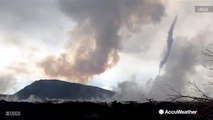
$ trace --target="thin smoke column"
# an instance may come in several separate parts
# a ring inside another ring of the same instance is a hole
[[[159,67],[159,75],[160,73],[160,72],[162,68],[166,63],[170,54],[173,42],[174,41],[173,36],[173,31],[177,20],[177,16],[175,16],[175,18],[168,32],[167,45],[167,51],[165,55],[161,61]]]

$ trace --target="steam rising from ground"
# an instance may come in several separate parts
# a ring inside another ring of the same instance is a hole
[[[66,79],[81,82],[85,82],[95,75],[101,74],[112,67],[115,66],[119,59],[118,53],[121,48],[121,44],[122,30],[133,32],[135,28],[146,23],[155,23],[159,22],[164,14],[164,8],[163,4],[159,1],[149,0],[69,0],[60,0],[59,2],[62,12],[73,20],[77,22],[76,27],[70,33],[70,37],[65,47],[65,52],[58,56],[49,56],[41,62],[39,64],[40,67],[43,68],[46,75],[53,77],[62,77]]]
[[[177,18],[175,16],[175,18],[172,24],[168,33],[168,38],[167,42],[168,50],[169,50],[164,58],[163,62],[161,61],[160,67],[165,64],[166,60],[168,62],[165,66],[165,71],[166,72],[161,75],[155,76],[157,77],[153,80],[148,80],[148,83],[144,85],[140,85],[135,79],[130,79],[129,81],[125,81],[119,84],[118,86],[118,90],[117,90],[119,94],[116,97],[121,100],[129,100],[144,101],[147,99],[146,98],[158,100],[165,100],[170,96],[168,95],[172,95],[176,94],[175,91],[181,93],[186,93],[187,82],[191,81],[191,76],[193,76],[196,72],[195,68],[199,63],[199,54],[200,54],[198,42],[201,37],[198,35],[190,40],[187,40],[187,38],[179,37],[175,40],[178,41],[173,45],[173,49],[171,49],[171,47],[173,39],[173,31],[175,23]],[[146,87],[149,86],[150,91],[145,91],[145,88],[149,89]],[[190,41],[194,41],[193,43]],[[170,53],[170,57],[168,57],[169,55]]]
[[[195,68],[198,63],[199,59],[199,52],[198,45],[190,42],[186,42],[186,39],[177,39],[181,41],[181,42],[175,44],[174,48],[171,53],[167,64],[165,69],[165,73],[161,76],[158,76],[156,77],[151,90],[149,94],[149,96],[158,100],[163,100],[169,97],[169,95],[176,94],[173,90],[174,90],[180,93],[186,93],[187,82],[191,81],[191,77],[196,72]],[[196,41],[196,37],[192,40]]]

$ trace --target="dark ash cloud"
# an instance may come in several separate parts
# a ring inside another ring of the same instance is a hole
[[[177,16],[176,16],[168,32],[167,45],[167,51],[162,60],[160,63],[159,68],[159,73],[160,75],[160,71],[162,68],[166,63],[170,54],[173,42],[174,41],[173,36],[173,32],[175,25],[175,24],[177,20]]]

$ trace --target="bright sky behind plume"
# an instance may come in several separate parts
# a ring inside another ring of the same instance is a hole
[[[204,5],[213,6],[213,0],[140,0],[143,2],[137,6],[142,11],[132,10],[135,8],[133,3],[129,5],[121,4],[122,0],[115,4],[108,3],[102,12],[94,12],[96,9],[90,8],[94,4],[97,6],[103,4],[95,4],[95,2],[88,2],[77,4],[84,9],[76,8],[70,8],[66,6],[66,0],[0,0],[0,90],[0,94],[13,93],[36,80],[43,79],[59,79],[72,82],[79,82],[112,90],[116,89],[119,83],[133,79],[142,86],[145,91],[151,89],[149,83],[151,80],[153,82],[158,74],[159,66],[160,62],[165,54],[167,47],[167,42],[168,32],[176,14],[178,18],[173,32],[174,44],[171,50],[172,58],[168,57],[168,66],[161,70],[161,75],[174,74],[169,72],[176,63],[178,67],[185,63],[175,62],[170,62],[176,60],[176,56],[181,55],[174,50],[189,50],[186,46],[192,44],[196,46],[192,52],[197,52],[195,56],[197,60],[187,69],[182,67],[176,70],[182,70],[187,73],[187,79],[196,81],[201,84],[203,80],[209,81],[211,72],[202,67],[206,59],[201,52],[203,48],[212,46],[212,38],[213,26],[212,28],[213,13],[195,13],[195,5]],[[105,37],[105,33],[109,31],[106,35],[111,35],[110,31],[105,30],[105,29],[113,29],[116,33],[110,37],[105,39],[112,39],[109,43],[112,46],[107,48],[108,42],[104,42]],[[88,63],[97,68],[89,74],[86,67],[79,66]],[[65,68],[63,66],[67,60],[73,61],[71,63],[80,65],[72,65]],[[74,59],[75,51],[85,55],[78,59]],[[120,11],[113,14],[104,12],[110,9]],[[97,14],[102,14],[111,19],[98,18]],[[76,77],[71,77],[64,71],[71,71]],[[112,63],[98,63],[105,60],[107,58],[106,62],[112,59]],[[74,80],[81,76],[83,72],[85,77],[78,80]],[[101,48],[94,52],[93,48],[98,48],[99,45],[105,49]],[[83,61],[86,55],[94,56]],[[87,44],[83,45],[85,41],[80,39],[88,39]],[[101,39],[98,42],[94,43],[93,39]],[[211,92],[208,88],[204,88],[207,92]],[[95,0],[98,1],[110,1],[111,0]],[[98,62],[94,66],[92,61]],[[105,56],[101,54],[109,54],[109,56]],[[81,47],[81,49],[74,49],[77,47]],[[118,10],[116,5],[120,5]],[[98,11],[102,7],[97,7]],[[46,64],[51,62],[51,66]],[[103,58],[98,61],[99,57]],[[122,5],[127,8],[120,7]],[[115,38],[118,42],[114,42]],[[169,77],[161,77],[166,79]],[[72,1],[77,1],[79,0],[69,0]],[[79,63],[74,60],[80,61]],[[78,1],[84,2],[84,0]],[[90,44],[92,47],[88,47]],[[191,75],[188,77],[188,73]],[[180,79],[186,79],[185,77]],[[185,62],[180,60],[177,61]],[[101,65],[101,67],[96,66]]]

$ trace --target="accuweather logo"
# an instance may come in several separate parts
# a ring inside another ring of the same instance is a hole
[[[159,109],[159,111],[158,111],[160,115],[167,114],[196,114],[197,112],[198,111],[188,110],[167,110]]]

